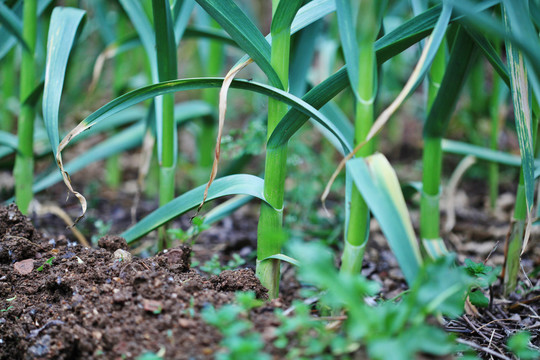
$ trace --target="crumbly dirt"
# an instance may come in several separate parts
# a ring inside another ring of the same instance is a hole
[[[133,359],[147,351],[164,352],[164,359],[212,359],[219,350],[220,333],[201,319],[200,311],[207,306],[219,307],[233,301],[235,291],[254,291],[259,298],[266,298],[266,292],[254,275],[252,262],[249,258],[256,248],[256,222],[251,208],[243,209],[202,233],[192,247],[178,246],[149,258],[130,257],[124,238],[109,235],[99,239],[97,249],[87,248],[77,244],[61,222],[44,236],[12,205],[0,208],[0,311],[0,338],[0,359]],[[445,322],[443,327],[459,337],[459,341],[475,348],[481,358],[513,358],[505,348],[508,337],[520,330],[530,331],[532,346],[540,347],[540,277],[526,279],[522,275],[519,292],[506,299],[502,299],[498,281],[487,295],[491,300],[488,308],[470,309],[463,317]],[[459,261],[469,258],[493,266],[502,265],[504,243],[513,202],[513,189],[502,193],[494,213],[482,208],[485,195],[475,186],[455,193],[456,221],[454,228],[442,234],[448,246],[459,255]],[[376,222],[371,222],[371,235],[362,272],[364,276],[383,285],[380,298],[393,298],[406,289],[402,273]],[[293,301],[300,299],[301,284],[297,281],[294,270],[290,265],[283,265],[280,297],[250,312],[255,328],[267,342],[265,349],[277,359],[285,357],[286,351],[272,347],[273,332],[280,324],[272,312],[277,308],[288,309]],[[216,276],[207,276],[189,265],[191,257],[201,262],[208,261],[213,254],[218,254],[223,264],[236,253],[247,259],[246,268],[233,271],[227,270]],[[523,258],[524,274],[540,268],[540,253],[535,229],[527,254]],[[449,216],[443,203],[442,226]],[[366,358],[361,349],[354,355],[360,359]],[[189,222],[189,215],[177,221],[181,224]],[[42,217],[40,228],[47,222]],[[413,220],[418,218],[413,209]]]
[[[200,310],[207,306],[219,306],[233,301],[235,291],[254,291],[258,298],[266,299],[266,292],[250,269],[223,272],[218,276],[204,277],[190,267],[190,248],[184,246],[175,248],[146,259],[114,256],[118,252],[128,248],[123,238],[109,236],[100,240],[98,249],[87,248],[67,241],[48,241],[35,230],[27,218],[21,215],[15,205],[0,208],[0,298],[2,310],[0,314],[0,359],[131,359],[147,351],[157,352],[164,349],[166,359],[211,359],[218,348],[220,336],[216,329],[206,324],[200,317]],[[272,311],[258,311],[273,318]],[[33,269],[28,272],[30,263]]]

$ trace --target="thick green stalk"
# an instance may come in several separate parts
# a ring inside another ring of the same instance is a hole
[[[266,258],[280,253],[282,243],[281,238],[282,234],[284,191],[287,154],[287,144],[275,149],[267,149],[265,164],[264,195],[271,207],[265,203],[261,204],[261,209],[258,227],[257,265],[256,272],[261,284],[269,289],[269,298],[277,298],[279,289],[280,264],[279,260]],[[277,32],[272,32],[271,62],[283,85],[284,89],[288,89],[288,78],[290,47],[290,27]],[[267,138],[268,139],[281,119],[287,112],[287,105],[269,98],[268,109],[268,115]],[[273,0],[273,6],[274,12],[277,7],[279,0]]]
[[[160,206],[162,206],[174,199],[175,187],[175,175],[176,161],[175,138],[174,103],[174,94],[162,95],[161,152],[160,175],[159,186],[160,184],[160,194],[159,198]],[[158,73],[160,81],[172,80],[177,78],[177,59],[176,48],[169,0],[152,0],[152,6],[154,21],[156,41],[156,53],[158,61]],[[160,240],[158,243],[158,251],[167,247],[167,235],[165,229],[161,227],[160,232]]]
[[[11,98],[15,96],[16,67],[15,63],[16,57],[16,52],[13,48],[5,57],[1,66],[2,74],[2,95],[0,99],[0,130],[11,132],[14,128],[14,117],[8,106]]]
[[[355,115],[355,145],[365,140],[374,121],[375,82],[377,77],[377,68],[374,44],[378,31],[376,1],[361,1],[358,10],[358,16],[357,33],[359,56],[358,90]],[[345,244],[342,259],[341,272],[348,273],[359,273],[362,266],[365,245],[369,228],[370,210],[354,184],[353,185],[351,199],[350,218],[346,234]],[[362,157],[370,155],[374,152],[374,144],[373,139],[356,154]]]
[[[20,86],[20,100],[21,106],[19,118],[18,131],[19,150],[16,157],[14,169],[16,202],[20,210],[23,214],[27,214],[29,205],[32,199],[33,168],[34,164],[33,153],[33,140],[35,111],[33,107],[24,103],[27,97],[31,94],[35,87],[35,81],[34,56],[36,40],[37,14],[37,0],[28,0],[23,2],[23,37],[29,48],[28,52],[23,50],[22,55]]]
[[[423,160],[423,168],[421,204],[420,229],[421,238],[425,246],[443,246],[443,242],[439,240],[440,236],[440,214],[439,207],[440,193],[439,195],[442,164],[442,139],[438,137],[427,137],[424,139]],[[445,41],[443,41],[435,57],[430,70],[428,86],[427,113],[429,113],[441,85],[446,67],[446,56]],[[433,254],[432,250],[427,253]]]
[[[441,138],[424,138],[423,161],[423,183],[421,201],[421,215],[420,232],[422,240],[433,241],[439,238],[440,219],[439,216],[439,195],[442,161],[442,155]]]

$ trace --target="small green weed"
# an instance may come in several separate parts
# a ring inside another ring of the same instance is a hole
[[[179,228],[177,229],[168,229],[167,233],[184,244],[186,244],[191,241],[192,246],[197,236],[203,231],[209,228],[211,226],[204,223],[204,219],[199,217],[194,217],[192,220],[192,225],[189,229],[185,231]]]
[[[228,135],[223,136],[221,145],[223,154],[225,159],[233,159],[245,155],[258,155],[263,147],[266,137],[266,133],[265,124],[260,120],[251,121],[245,129],[232,129]]]
[[[0,309],[0,312],[6,312],[13,308],[13,306],[8,306],[8,307],[4,309]],[[15,300],[17,297],[18,296],[14,296],[14,297],[6,299],[5,301],[7,302],[11,302]]]
[[[162,360],[165,353],[165,348],[162,348],[158,353],[148,352],[146,352],[137,357],[136,360]]]
[[[42,271],[43,271],[45,265],[53,266],[52,265],[53,260],[54,262],[55,257],[53,256],[46,260],[47,261],[35,270],[39,272]]]
[[[217,310],[211,306],[202,310],[202,317],[207,323],[216,327],[224,335],[221,344],[224,350],[215,356],[219,360],[264,359],[262,360],[271,359],[269,355],[263,352],[264,344],[262,337],[258,333],[253,331],[253,325],[249,318],[249,310],[262,304],[262,301],[256,300],[254,293],[238,293],[236,296],[236,304],[229,304],[224,306]]]
[[[482,291],[482,289],[487,289],[494,283],[500,273],[501,269],[488,266],[482,263],[476,263],[469,259],[465,259],[465,270],[475,281],[468,292],[469,299],[473,305],[481,307],[489,307],[489,300]]]
[[[361,301],[366,298],[375,299],[379,290],[379,285],[360,276],[341,273],[333,267],[333,255],[327,247],[319,243],[303,244],[297,243],[292,246],[293,255],[300,261],[299,276],[303,282],[313,285],[317,289],[303,295],[320,297],[318,307],[333,309],[334,314],[344,310],[347,315],[340,328],[331,329],[328,325],[334,318],[317,318],[312,316],[310,306],[302,302],[294,302],[294,314],[286,314],[278,309],[275,313],[281,324],[275,331],[274,346],[278,349],[287,349],[286,359],[301,359],[305,358],[332,359],[338,356],[346,356],[364,347],[371,360],[410,359],[421,353],[439,356],[465,351],[454,342],[454,337],[438,327],[429,324],[429,318],[442,315],[452,318],[462,314],[468,289],[491,283],[493,277],[491,268],[470,265],[476,276],[472,276],[466,268],[452,266],[455,260],[452,256],[441,258],[425,266],[409,291],[400,295],[397,300]],[[253,326],[249,321],[249,310],[258,305],[250,302],[254,299],[252,295],[237,295],[237,303],[225,306],[218,310],[205,308],[203,317],[208,323],[218,328],[223,334],[224,359],[248,358],[252,356],[261,356],[262,343],[259,334],[253,333]]]
[[[245,260],[241,256],[237,254],[233,254],[232,259],[228,261],[225,265],[222,265],[219,260],[219,254],[214,254],[210,260],[205,262],[204,264],[200,266],[200,270],[213,275],[219,275],[222,271],[227,270],[232,270],[237,268],[245,264]]]
[[[540,358],[540,352],[533,349],[529,346],[531,335],[529,332],[523,331],[524,332],[519,332],[511,336],[508,340],[507,346],[518,358],[523,360],[536,359]]]

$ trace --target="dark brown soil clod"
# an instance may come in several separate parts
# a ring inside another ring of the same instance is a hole
[[[220,334],[200,318],[200,310],[206,306],[220,306],[234,300],[234,291],[254,291],[259,298],[266,298],[266,291],[257,280],[252,270],[227,271],[208,279],[190,268],[190,248],[185,246],[169,250],[149,259],[134,258],[130,261],[119,260],[112,255],[115,250],[128,248],[125,240],[116,236],[108,236],[99,240],[99,249],[90,249],[64,242],[54,247],[35,230],[28,219],[21,214],[14,205],[0,208],[0,310],[0,359],[132,359],[147,351],[157,352],[164,349],[166,359],[212,359],[219,348]]]
[[[105,249],[112,253],[119,249],[126,250],[128,250],[128,245],[125,239],[119,236],[109,235],[108,235],[99,239],[98,243],[98,247],[101,248]]]

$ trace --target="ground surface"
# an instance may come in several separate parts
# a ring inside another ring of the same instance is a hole
[[[217,348],[220,337],[216,330],[202,321],[199,314],[201,308],[210,305],[219,306],[232,300],[236,291],[253,291],[261,298],[266,298],[266,292],[250,269],[222,272],[219,276],[205,277],[190,269],[190,249],[186,247],[175,248],[151,258],[143,259],[126,256],[121,260],[122,249],[128,249],[124,239],[112,237],[101,238],[98,249],[91,249],[66,241],[55,242],[45,238],[33,228],[28,219],[23,217],[13,204],[6,208],[0,208],[0,296],[5,306],[0,318],[0,359],[98,359],[132,358],[146,351],[157,352],[164,347],[168,359],[211,358]]]
[[[219,349],[220,333],[201,319],[200,310],[210,305],[218,307],[234,300],[234,292],[252,290],[263,300],[267,294],[254,275],[251,256],[256,245],[256,218],[253,209],[243,210],[202,233],[192,248],[179,246],[149,258],[130,257],[123,239],[112,236],[101,238],[96,249],[80,246],[62,223],[50,215],[37,216],[34,220],[46,233],[36,230],[29,220],[21,215],[13,204],[0,210],[0,359],[111,359],[134,358],[147,351],[164,353],[166,359],[212,359]],[[487,295],[492,299],[489,308],[470,312],[461,318],[446,322],[443,327],[458,334],[461,341],[477,349],[482,358],[512,358],[505,348],[507,337],[523,328],[531,332],[533,345],[540,346],[540,321],[539,312],[540,280],[537,276],[527,279],[523,277],[519,293],[503,301],[497,283]],[[456,195],[456,226],[444,235],[449,247],[458,253],[460,259],[469,258],[492,265],[501,265],[509,213],[513,203],[511,192],[501,195],[498,210],[491,214],[482,208],[484,195],[473,184]],[[363,270],[365,276],[382,284],[381,298],[391,298],[406,289],[401,273],[374,220],[372,224],[372,237]],[[268,342],[267,351],[282,359],[284,353],[271,346],[273,329],[279,325],[273,314],[275,308],[288,308],[293,300],[299,298],[300,284],[295,280],[294,270],[285,266],[280,299],[251,312],[256,328]],[[223,272],[212,276],[190,267],[190,256],[201,264],[217,253],[222,262],[228,261],[234,253],[246,257],[247,263],[243,269]],[[115,219],[114,232],[118,232],[129,225],[129,213],[121,199],[117,205],[103,202],[98,207],[101,214]],[[535,235],[523,262],[525,272],[529,274],[540,266],[540,256]],[[142,252],[139,246],[131,252]],[[188,222],[187,217],[177,221]]]

